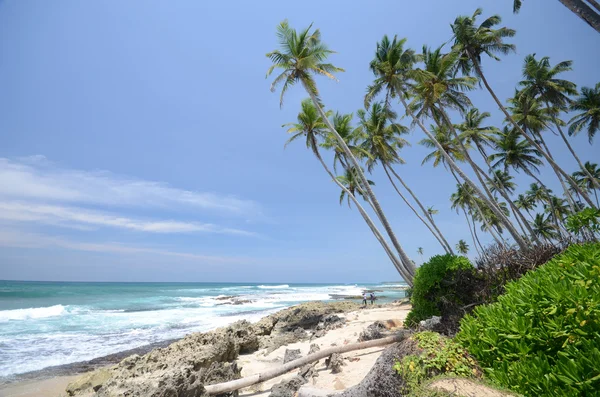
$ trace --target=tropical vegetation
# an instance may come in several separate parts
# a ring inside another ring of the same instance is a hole
[[[325,104],[317,84],[317,76],[337,81],[336,75],[344,70],[328,61],[334,53],[322,40],[320,31],[311,26],[297,31],[284,20],[277,28],[279,48],[266,54],[272,63],[266,77],[276,73],[270,89],[280,89],[280,105],[293,85],[301,85],[309,97],[302,102],[296,122],[284,126],[291,135],[288,143],[302,139],[339,190],[340,203],[346,202],[359,213],[402,278],[411,286],[416,282],[416,265],[407,252],[416,252],[403,246],[389,217],[389,208],[384,208],[375,193],[376,188],[389,183],[397,198],[426,229],[444,254],[483,252],[484,244],[491,240],[504,247],[517,247],[524,251],[541,244],[558,244],[580,238],[599,238],[598,231],[586,226],[576,232],[570,217],[583,211],[597,211],[599,207],[600,167],[575,149],[573,140],[584,134],[591,145],[600,125],[600,82],[592,87],[580,87],[566,78],[575,65],[569,60],[555,60],[535,54],[526,55],[523,61],[522,77],[511,98],[499,98],[484,66],[486,62],[502,60],[502,56],[517,52],[512,40],[517,31],[503,26],[500,15],[483,17],[483,10],[477,9],[473,14],[457,17],[451,25],[451,40],[438,47],[425,46],[419,51],[409,48],[405,38],[385,36],[375,45],[374,57],[368,64],[374,79],[366,89],[364,107],[351,114],[344,114]],[[410,132],[418,137],[417,143],[430,150],[421,164],[442,168],[457,188],[449,197],[449,207],[459,213],[468,227],[469,236],[452,236],[436,220],[437,209],[409,183],[409,168],[402,153],[412,149],[408,138]],[[484,88],[498,109],[478,109],[471,100],[470,93]],[[558,157],[549,149],[559,144],[570,157]],[[369,175],[377,173],[383,176],[376,186]],[[504,123],[493,125],[493,114]]]
[[[572,245],[568,250],[537,269],[529,272],[518,280],[506,285],[506,293],[498,298],[496,303],[477,307],[472,314],[463,318],[460,332],[456,338],[477,360],[492,381],[526,396],[597,396],[600,389],[600,283],[600,243],[591,243],[584,245]]]

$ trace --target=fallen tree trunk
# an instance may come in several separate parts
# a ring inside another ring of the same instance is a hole
[[[279,367],[257,374],[249,376],[244,378],[217,384],[204,386],[205,390],[208,395],[214,395],[233,391],[250,386],[257,383],[263,382],[284,374],[294,369],[329,356],[334,353],[345,353],[351,351],[386,345],[402,341],[406,338],[409,333],[408,331],[403,331],[394,336],[363,342],[328,348],[299,359],[291,361]]]

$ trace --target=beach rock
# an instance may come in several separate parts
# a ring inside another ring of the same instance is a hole
[[[402,359],[406,355],[414,354],[420,352],[414,341],[408,339],[399,343],[391,345],[384,350],[364,379],[358,384],[345,390],[345,391],[339,394],[334,395],[338,397],[397,397],[401,395],[400,392],[406,385],[403,379],[393,368],[395,362]]]
[[[67,386],[66,391],[69,396],[74,396],[81,392],[90,391],[97,392],[102,386],[111,376],[111,371],[108,369],[101,369],[85,374],[71,383]]]
[[[326,359],[325,364],[327,369],[330,369],[332,374],[334,374],[342,372],[343,368],[342,367],[347,364],[344,361],[344,359],[341,354],[337,353],[333,353],[330,357]]]
[[[310,347],[308,355],[309,353],[309,355],[320,351],[320,348],[318,344],[311,344]]]
[[[419,322],[419,329],[422,330],[434,330],[441,322],[441,317],[437,316],[434,316],[430,318]]]
[[[275,314],[276,320],[276,328],[281,329],[292,330],[298,327],[305,329],[313,328],[323,321],[324,317],[330,314],[341,313],[357,310],[361,307],[357,303],[344,301],[342,302],[333,302],[329,303],[319,302],[307,302],[281,311]]]
[[[293,397],[297,391],[302,385],[307,383],[307,380],[300,376],[297,375],[291,379],[286,381],[282,381],[272,387],[269,397]]]
[[[300,349],[286,349],[284,355],[283,364],[285,364],[289,362],[297,359],[301,357],[301,353]]]
[[[303,378],[307,381],[307,382],[319,376],[317,371],[316,368],[315,368],[318,362],[314,362],[312,363],[304,365],[306,366],[301,367],[297,375]]]
[[[364,329],[359,336],[358,340],[359,342],[378,339],[382,338],[385,336],[384,334],[387,329],[384,323],[380,321],[376,321],[376,322],[370,325]]]
[[[240,370],[234,361],[240,353],[249,353],[258,349],[258,338],[252,325],[246,321],[239,321],[229,326],[205,333],[191,334],[165,348],[156,349],[143,356],[134,355],[125,359],[118,365],[108,369],[101,369],[84,375],[67,386],[67,395],[79,397],[115,397],[119,396],[138,397],[150,396],[155,397],[199,397],[204,395],[204,384],[218,383],[240,378]]]
[[[323,329],[316,331],[313,335],[314,338],[318,338],[322,337],[326,335],[326,331]]]

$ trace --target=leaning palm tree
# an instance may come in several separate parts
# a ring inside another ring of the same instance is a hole
[[[422,203],[394,168],[393,164],[404,164],[404,160],[399,156],[399,150],[409,144],[401,135],[407,133],[408,129],[395,121],[397,114],[380,102],[374,102],[367,111],[361,109],[357,113],[359,120],[359,126],[356,131],[357,138],[360,142],[358,147],[367,154],[366,165],[370,172],[377,163],[381,163],[383,169],[395,190],[420,221],[425,225],[447,253],[452,253],[452,249]],[[396,178],[409,193],[418,205],[426,219],[422,217],[399,189],[391,175]]]
[[[421,258],[423,262],[423,257],[424,251],[422,247],[418,247],[417,252],[421,257]]]
[[[582,129],[587,128],[587,133],[590,144],[592,143],[594,135],[600,130],[600,82],[595,85],[595,88],[582,87],[580,96],[571,103],[571,110],[581,112],[581,113],[575,115],[570,121],[569,135],[577,135]]]
[[[577,190],[576,183],[554,160],[550,155],[545,152],[535,139],[525,133],[496,95],[483,72],[481,62],[483,54],[497,61],[501,59],[495,54],[507,54],[515,51],[515,46],[504,42],[505,38],[513,37],[516,32],[512,29],[504,27],[496,29],[493,27],[501,23],[501,17],[497,15],[488,18],[479,25],[475,24],[477,17],[481,15],[482,9],[477,9],[472,16],[458,16],[452,26],[454,37],[454,43],[453,50],[460,54],[460,68],[465,74],[473,73],[480,79],[496,103],[507,119],[530,144],[541,153],[548,163],[568,181]],[[582,194],[583,199],[591,206],[595,206],[588,195]]]
[[[573,177],[581,186],[589,191],[593,191],[594,195],[595,195],[596,203],[600,206],[598,194],[600,183],[600,168],[598,164],[594,164],[588,161],[584,165],[586,172],[579,171],[573,172]]]
[[[461,239],[456,245],[456,248],[459,253],[463,255],[465,255],[467,254],[469,250],[469,246],[465,241]]]
[[[488,156],[485,148],[492,146],[495,135],[499,133],[498,128],[493,126],[484,126],[482,125],[485,120],[491,116],[490,113],[486,112],[481,113],[477,108],[470,108],[467,112],[463,123],[459,124],[457,127],[461,132],[461,138],[475,146],[485,161],[489,166]]]
[[[600,3],[596,0],[587,0],[587,4],[584,0],[559,0],[562,4],[593,28],[600,33]],[[519,13],[523,0],[513,0],[513,13]]]
[[[526,211],[532,220],[534,220],[532,216],[531,211],[535,210],[536,206],[536,201],[532,196],[525,194],[519,194],[516,200],[515,201],[515,205],[520,209],[522,209]]]
[[[404,280],[410,285],[412,285],[412,275],[406,271],[402,263],[396,256],[381,233],[355,196],[331,171],[323,159],[320,153],[320,142],[327,133],[328,127],[314,105],[311,99],[307,99],[301,102],[301,111],[298,115],[296,123],[290,123],[283,126],[288,128],[288,133],[292,134],[291,138],[287,141],[286,145],[303,137],[306,139],[306,145],[313,153],[332,180],[347,196],[356,206],[365,221],[373,233]],[[361,194],[363,191],[362,180],[359,180],[356,185],[361,187]],[[355,178],[358,171],[351,176]],[[325,118],[330,114],[327,111]]]
[[[334,51],[330,50],[321,40],[320,30],[316,29],[312,32],[312,24],[307,28],[299,32],[289,26],[286,19],[277,28],[277,35],[281,49],[266,54],[273,64],[267,71],[267,77],[271,75],[275,69],[282,69],[281,73],[275,78],[271,85],[272,92],[281,84],[280,106],[282,106],[284,96],[288,89],[295,84],[300,83],[308,93],[314,105],[330,131],[336,138],[350,165],[357,169],[357,173],[369,202],[374,211],[384,228],[399,256],[402,266],[411,279],[406,281],[410,283],[415,272],[416,268],[398,241],[382,209],[365,176],[360,170],[360,165],[343,138],[339,134],[323,110],[314,76],[319,75],[335,80],[334,73],[344,70],[325,61]]]
[[[542,238],[548,242],[558,237],[558,232],[555,227],[550,220],[550,216],[544,216],[544,214],[537,213],[532,223],[532,227],[537,235],[537,236]]]
[[[453,52],[446,54],[442,54],[441,47],[434,50],[424,47],[423,56],[424,69],[417,69],[414,74],[415,84],[412,91],[414,98],[410,105],[414,111],[417,118],[430,117],[441,127],[446,126],[458,143],[458,147],[473,170],[482,187],[483,191],[470,180],[465,179],[466,183],[471,183],[476,193],[485,204],[494,214],[497,219],[504,225],[518,245],[527,250],[528,242],[517,230],[508,218],[503,214],[484,181],[485,173],[471,158],[466,147],[451,121],[446,109],[455,109],[462,113],[471,105],[470,99],[463,93],[474,88],[476,79],[472,77],[465,76],[461,77],[456,75],[456,69],[458,65],[458,53]]]
[[[353,144],[355,140],[355,129],[353,126],[352,121],[354,116],[352,113],[348,114],[343,114],[336,112],[332,117],[332,122],[335,128],[335,129],[347,145],[353,154],[358,157],[366,155],[366,153],[360,151],[358,147]],[[333,133],[328,132],[321,146],[326,149],[334,151],[334,159],[333,166],[335,171],[337,171],[337,164],[340,163],[343,168],[348,168],[348,163],[343,150],[338,141]]]
[[[564,122],[557,117],[559,112],[563,111],[567,111],[572,101],[568,96],[577,94],[576,84],[570,81],[558,78],[559,74],[572,70],[572,61],[563,61],[551,67],[549,57],[544,57],[539,60],[535,59],[535,54],[526,56],[523,69],[524,80],[519,83],[522,88],[520,95],[538,99],[544,103],[548,109],[554,124],[565,144],[583,172],[585,172],[585,168],[582,162],[570,144],[562,128]]]
[[[521,95],[520,91],[515,91],[515,95],[508,100],[509,104],[508,108],[511,113],[513,118],[524,132],[531,136],[537,142],[543,147],[544,152],[553,159],[553,156],[545,140],[543,132],[552,123],[553,119],[551,115],[551,109],[544,107],[539,100],[527,95]],[[574,202],[564,178],[557,168],[551,167],[561,184],[564,194],[573,206]]]
[[[351,208],[351,200],[350,195],[354,196],[358,195],[366,200],[363,188],[361,188],[359,180],[356,175],[358,173],[352,168],[348,168],[350,169],[345,169],[345,173],[342,175],[336,177],[337,180],[347,188],[342,190],[339,198],[340,206],[346,197],[348,205]],[[375,184],[372,180],[368,180],[369,185],[373,186]]]

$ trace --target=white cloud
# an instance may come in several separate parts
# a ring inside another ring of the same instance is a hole
[[[242,257],[214,256],[175,251],[128,245],[110,242],[95,243],[81,242],[59,237],[52,237],[42,234],[32,233],[10,230],[0,230],[0,246],[15,248],[40,249],[55,248],[60,248],[79,251],[133,255],[146,254],[180,258],[208,264],[221,263],[252,263],[254,260]]]
[[[260,213],[259,205],[254,201],[241,199],[234,196],[207,192],[199,192],[175,188],[163,183],[119,176],[106,171],[83,171],[57,168],[43,156],[38,155],[14,160],[0,157],[0,197],[5,197],[22,200],[27,199],[32,200],[104,205],[118,207],[186,208],[209,210],[237,214],[245,216]]]
[[[87,226],[108,227],[127,229],[136,231],[156,233],[179,233],[202,232],[244,235],[254,235],[253,233],[242,230],[230,228],[223,228],[216,225],[174,221],[172,220],[162,221],[142,220],[96,211],[92,211],[76,207],[69,207],[43,204],[0,201],[0,220],[22,222],[34,222],[60,226],[83,228]]]

